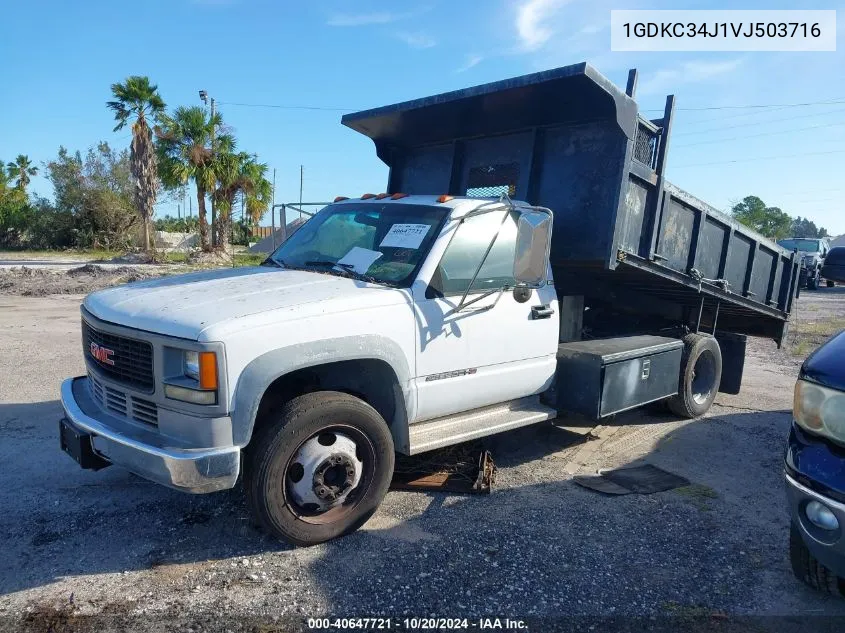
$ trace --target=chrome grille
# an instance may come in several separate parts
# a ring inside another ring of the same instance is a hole
[[[111,334],[97,330],[83,320],[82,324],[83,342],[83,350],[86,359],[108,378],[115,381],[141,391],[152,392],[154,386],[152,345],[148,342],[133,339]],[[106,362],[95,357],[92,352],[92,343],[100,348],[105,348],[111,352],[108,358],[110,362]]]
[[[157,426],[158,420],[156,403],[133,395],[129,395],[116,389],[103,384],[93,376],[89,374],[90,391],[93,398],[100,406],[113,414],[132,419],[142,423]]]

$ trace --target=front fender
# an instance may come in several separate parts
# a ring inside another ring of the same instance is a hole
[[[376,335],[358,335],[321,340],[297,344],[269,351],[254,359],[246,366],[237,379],[231,415],[234,445],[246,446],[252,435],[260,402],[267,388],[277,379],[294,371],[335,362],[368,359],[385,361],[393,370],[397,377],[404,401],[404,420],[396,420],[392,430],[398,446],[407,434],[407,419],[413,419],[416,403],[408,360],[399,345],[390,339]]]

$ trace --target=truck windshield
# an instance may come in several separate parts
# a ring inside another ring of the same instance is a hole
[[[779,246],[791,251],[796,250],[804,252],[820,252],[820,241],[813,239],[806,239],[795,238],[791,239],[786,239],[778,241]]]
[[[286,268],[309,270],[326,274],[354,276],[374,282],[394,286],[409,286],[438,233],[450,208],[387,202],[382,204],[372,203],[328,205],[309,220],[276,250],[269,260]]]

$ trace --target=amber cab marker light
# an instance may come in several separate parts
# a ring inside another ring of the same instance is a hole
[[[348,200],[350,198],[343,196],[337,196],[334,200],[333,202],[336,203],[342,201]]]
[[[376,195],[371,193],[366,193],[361,196],[362,201],[363,200],[366,200],[371,199],[376,197]]]
[[[374,197],[378,200],[381,200],[389,196],[389,194],[387,193],[381,193],[377,195]]]
[[[444,203],[449,201],[453,199],[454,197],[450,195],[446,194],[442,194],[444,195],[439,196],[436,201],[439,203]]]
[[[217,377],[216,353],[212,352],[199,352],[199,378],[200,388],[204,390],[216,390],[218,386]]]
[[[390,196],[392,200],[396,200],[407,197],[410,195],[406,193],[395,193]]]

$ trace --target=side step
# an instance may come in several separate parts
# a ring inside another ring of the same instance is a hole
[[[531,396],[454,415],[441,417],[411,425],[409,429],[410,454],[412,455],[471,440],[528,425],[556,418],[557,411],[542,404],[538,396]]]

